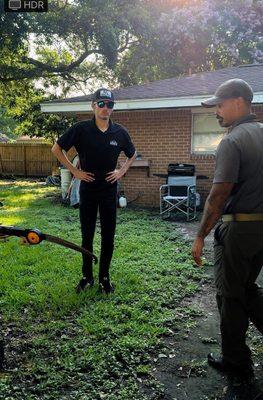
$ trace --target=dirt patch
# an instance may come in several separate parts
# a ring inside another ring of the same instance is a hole
[[[220,353],[220,343],[219,320],[215,298],[215,289],[213,283],[213,268],[210,266],[204,268],[208,277],[200,286],[200,290],[194,297],[185,299],[181,307],[187,307],[192,306],[198,309],[200,315],[194,319],[196,324],[191,327],[183,335],[180,331],[169,337],[164,339],[164,345],[167,351],[153,360],[153,373],[156,378],[164,387],[163,400],[244,400],[261,399],[256,388],[254,392],[254,387],[237,387],[229,386],[226,377],[218,373],[208,366],[206,361],[206,357],[209,352]],[[262,340],[259,334],[255,329],[250,327],[248,343],[252,351],[255,364],[255,372],[259,382],[263,382],[263,374],[260,362],[262,345]],[[175,223],[175,228],[188,240],[190,245],[196,234],[200,222],[186,223],[181,223]],[[212,262],[212,256],[213,232],[206,239],[205,257]],[[258,280],[263,282],[263,273]]]

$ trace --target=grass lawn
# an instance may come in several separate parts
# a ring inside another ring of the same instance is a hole
[[[111,268],[112,281],[116,283],[116,292],[108,296],[97,293],[97,287],[79,295],[75,294],[74,287],[79,279],[81,271],[81,254],[45,241],[36,246],[19,246],[18,238],[10,238],[8,242],[0,244],[1,257],[0,262],[0,297],[8,366],[9,371],[0,375],[0,387],[1,399],[31,400],[35,399],[116,400],[139,400],[162,397],[162,389],[151,375],[151,359],[164,351],[162,341],[162,335],[182,335],[193,322],[192,318],[198,310],[180,308],[180,300],[196,292],[204,271],[193,267],[188,243],[178,236],[174,224],[160,220],[157,213],[125,209],[118,212],[115,250]],[[4,205],[0,210],[0,222],[5,225],[14,225],[30,228],[36,227],[44,232],[80,243],[80,230],[77,210],[60,205],[58,201],[59,191],[40,182],[17,181],[13,182],[0,181],[0,200]],[[99,255],[99,244],[100,236],[96,235],[94,253]],[[148,384],[154,397],[144,390]],[[97,276],[97,265],[94,272]]]

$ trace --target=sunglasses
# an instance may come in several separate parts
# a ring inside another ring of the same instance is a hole
[[[97,104],[99,108],[104,108],[105,104],[108,109],[113,109],[114,105],[114,101],[107,101],[107,102],[102,100],[100,101],[99,101],[95,104]]]

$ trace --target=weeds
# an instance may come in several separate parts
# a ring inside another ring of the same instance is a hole
[[[17,238],[12,238],[6,243],[0,243],[1,259],[0,271],[1,275],[0,297],[9,371],[0,378],[0,391],[4,399],[33,400],[37,399],[114,400],[142,400],[146,398],[141,389],[142,380],[152,381],[156,400],[161,396],[162,388],[150,376],[150,356],[160,350],[162,335],[187,330],[193,325],[192,319],[200,313],[194,308],[180,309],[180,302],[186,296],[192,295],[198,288],[203,272],[193,267],[188,244],[176,233],[175,225],[161,220],[157,214],[144,211],[125,209],[118,213],[115,250],[111,268],[111,276],[117,287],[116,292],[108,297],[97,293],[97,287],[79,295],[75,294],[74,287],[79,278],[81,269],[81,256],[73,251],[45,242],[37,246],[19,246]],[[41,231],[80,243],[80,230],[77,210],[61,206],[56,200],[59,192],[40,183],[17,181],[11,184],[0,182],[0,199],[4,206],[0,208],[0,220],[2,224],[23,226],[29,228],[37,227]],[[99,254],[99,234],[95,240],[94,253]]]

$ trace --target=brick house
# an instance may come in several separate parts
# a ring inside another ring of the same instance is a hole
[[[159,186],[165,183],[165,178],[156,175],[166,175],[169,162],[182,162],[196,165],[196,175],[201,177],[197,181],[197,190],[201,195],[203,203],[211,185],[214,167],[214,156],[216,148],[225,131],[219,126],[212,109],[205,109],[200,106],[202,100],[212,95],[220,84],[228,79],[239,78],[246,80],[252,87],[254,92],[253,110],[261,121],[263,120],[263,64],[255,65],[253,64],[200,73],[185,77],[167,79],[139,85],[114,90],[116,102],[113,120],[125,126],[128,130],[136,146],[137,152],[141,153],[141,160],[136,160],[122,181],[122,185],[129,200],[137,197],[137,204],[148,206],[159,206]],[[42,103],[42,112],[68,113],[75,114],[79,120],[88,119],[91,115],[91,96],[82,96]],[[201,179],[204,175],[208,179]]]

